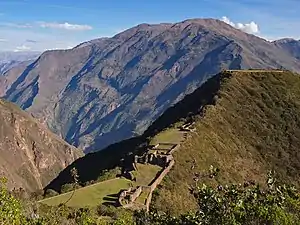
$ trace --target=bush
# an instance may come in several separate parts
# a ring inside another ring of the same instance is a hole
[[[45,193],[45,197],[49,198],[47,197],[53,197],[59,195],[59,193],[54,190],[51,189],[47,189]]]
[[[214,189],[203,184],[202,187],[199,187],[195,190],[194,195],[198,202],[200,209],[197,215],[198,220],[202,221],[206,224],[288,224],[293,224],[298,221],[300,215],[295,202],[299,203],[300,197],[297,193],[295,188],[284,185],[282,186],[276,184],[274,178],[270,175],[267,181],[268,189],[262,190],[258,184],[247,182],[243,185],[239,184],[240,185],[219,186]],[[296,210],[296,214],[292,211]]]
[[[7,181],[3,177],[0,180],[0,224],[3,225],[52,225],[56,224],[58,225],[62,224],[71,225],[89,225],[106,224],[106,221],[99,218],[95,214],[92,210],[84,208],[80,209],[76,209],[70,208],[65,205],[61,205],[56,207],[52,207],[44,205],[40,205],[34,209],[30,203],[27,205],[22,205],[21,201],[14,197],[7,189],[6,185]],[[54,191],[49,189],[47,192],[49,194],[58,194]],[[119,220],[125,221],[126,217],[121,216]]]
[[[240,184],[236,185],[234,184],[214,187],[209,187],[204,184],[200,187],[196,187],[192,192],[198,203],[199,209],[196,213],[186,214],[176,217],[171,217],[170,215],[153,211],[148,215],[144,212],[137,213],[135,217],[138,225],[151,224],[163,225],[174,224],[225,224],[243,225],[266,224],[279,224],[283,225],[300,224],[300,195],[294,187],[285,185],[278,185],[272,173],[269,173],[266,184],[267,188],[263,189],[257,184],[253,182],[246,182],[242,185]]]
[[[112,179],[117,177],[117,175],[121,174],[121,169],[120,167],[116,167],[116,168],[109,170],[105,170],[101,173],[97,179],[97,182],[101,182],[107,180]]]
[[[75,189],[81,188],[82,187],[78,184],[74,183],[75,184],[71,183],[68,183],[66,184],[61,187],[61,193],[65,193],[73,191]]]
[[[98,205],[96,211],[97,209],[97,213],[99,216],[103,216],[114,217],[116,216],[116,208],[112,206],[100,205]]]
[[[1,224],[21,225],[25,224],[25,216],[23,215],[21,203],[10,193],[8,191],[6,187],[7,180],[5,178],[1,178],[0,181],[0,224]]]
[[[38,201],[44,198],[44,191],[41,189],[36,191],[32,193],[31,192],[29,197],[31,200],[35,200]]]

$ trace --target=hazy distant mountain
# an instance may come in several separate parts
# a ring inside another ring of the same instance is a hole
[[[16,187],[17,188],[21,187],[30,191],[41,189],[44,187],[53,179],[66,167],[76,159],[82,155],[81,151],[71,146],[48,130],[34,119],[27,113],[23,111],[13,104],[0,99],[0,176],[4,176],[8,178],[8,184],[10,188]]]
[[[288,52],[295,57],[295,58],[300,59],[300,40],[296,40],[288,38],[284,39],[282,39],[275,41],[274,42],[275,45],[282,48]]]
[[[27,63],[33,62],[31,61],[35,59],[42,53],[36,52],[0,52],[0,75],[2,74],[13,67],[18,65],[23,62],[29,62]]]
[[[237,69],[250,68],[278,68],[283,67],[296,71],[300,71],[300,60],[288,51],[284,50],[280,46],[236,29],[225,23],[218,20],[208,19],[193,19],[174,24],[158,24],[154,25],[142,24],[125,31],[111,38],[104,38],[84,43],[71,50],[46,51],[39,59],[27,67],[14,68],[6,73],[4,78],[0,79],[0,93],[7,99],[18,104],[44,122],[56,133],[75,146],[79,146],[87,151],[98,150],[112,143],[132,136],[143,131],[160,115],[170,106],[181,99],[187,94],[192,92],[211,76],[218,73],[223,68]]]

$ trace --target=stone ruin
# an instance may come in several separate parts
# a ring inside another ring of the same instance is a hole
[[[134,189],[130,188],[121,192],[118,199],[119,205],[124,208],[141,209],[149,210],[150,205],[152,197],[152,193],[155,189],[160,183],[173,166],[175,162],[173,157],[171,153],[175,151],[180,145],[174,144],[173,143],[171,149],[168,149],[168,152],[161,154],[159,150],[159,144],[154,146],[146,153],[142,156],[135,156],[134,159],[133,167],[136,171],[136,164],[138,163],[156,165],[161,166],[163,169],[157,177],[156,176],[149,186],[140,186]],[[135,200],[140,196],[142,192],[147,192],[147,198],[145,204],[136,203]],[[131,180],[135,179],[130,171],[126,171],[124,174],[125,177]]]
[[[142,187],[137,187],[136,189],[132,188],[130,188],[126,190],[121,191],[121,192],[118,199],[119,203],[120,206],[124,206],[132,204],[136,199],[137,198],[138,198],[142,191]]]
[[[123,208],[140,209],[144,209],[149,212],[150,202],[151,204],[152,194],[153,192],[162,181],[164,177],[168,174],[172,167],[174,166],[175,162],[173,158],[170,159],[172,160],[168,162],[164,167],[160,173],[153,181],[149,186],[140,186],[136,188],[130,188],[126,190],[121,191],[121,192],[118,199],[119,205],[123,207]],[[145,203],[143,204],[134,202],[141,194],[141,193],[145,191],[147,193],[147,197]]]
[[[191,132],[195,132],[196,130],[195,126],[194,128],[195,122],[190,122],[188,123],[187,123],[181,126],[180,129],[182,131]]]
[[[137,170],[136,163],[146,164],[157,165],[163,168],[157,177],[155,177],[152,183],[148,186],[140,186],[134,189],[130,188],[121,192],[118,200],[120,205],[124,208],[141,209],[145,209],[149,212],[149,209],[152,197],[152,193],[161,182],[175,164],[175,161],[172,154],[180,147],[180,144],[168,143],[164,143],[151,146],[145,154],[141,156],[135,155],[134,157],[134,161],[132,165],[133,170]],[[186,132],[193,132],[197,129],[194,126],[196,122],[189,122],[180,127],[180,131],[184,131],[185,137],[186,140]],[[143,191],[147,192],[147,197],[146,201],[144,205],[134,202],[140,196]],[[135,179],[130,171],[127,171],[126,177],[127,177],[131,180]],[[168,145],[172,148],[165,148],[159,147],[162,145]]]
[[[148,164],[157,165],[163,167],[165,167],[166,164],[173,159],[173,156],[169,154],[159,154],[156,152],[150,152],[152,153],[148,153],[142,156],[135,156],[134,163]]]

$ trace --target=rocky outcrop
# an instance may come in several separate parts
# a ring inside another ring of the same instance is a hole
[[[103,38],[84,43],[71,50],[57,51],[48,51],[42,54],[39,59],[22,70],[9,71],[5,74],[5,82],[0,80],[0,94],[10,101],[14,102],[30,112],[53,131],[62,137],[68,142],[83,149],[87,152],[101,149],[115,142],[140,134],[157,118],[168,108],[199,87],[211,76],[226,68],[234,69],[253,68],[279,68],[283,67],[291,70],[300,71],[300,61],[294,55],[275,44],[236,29],[221,21],[210,19],[194,19],[172,24],[158,24],[154,25],[142,24],[127,30],[111,38]]]
[[[71,146],[55,135],[46,129],[47,128],[40,124],[27,113],[23,111],[13,104],[0,99],[0,176],[8,177],[8,184],[9,188],[22,188],[28,191],[33,191],[43,188],[65,168],[82,155],[81,151]]]

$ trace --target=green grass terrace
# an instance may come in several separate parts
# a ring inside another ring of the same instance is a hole
[[[117,178],[108,180],[84,187],[77,189],[74,194],[73,191],[56,196],[44,199],[38,202],[50,206],[55,206],[66,203],[67,206],[72,207],[94,207],[103,204],[115,205],[117,202],[119,192],[124,189],[128,189],[129,187],[146,186],[150,184],[154,180],[156,176],[162,168],[158,166],[152,165],[137,164],[137,168],[138,170],[134,172],[136,178],[136,182],[131,181],[125,178]]]
[[[120,190],[129,188],[132,184],[132,181],[124,178],[117,178],[101,182],[88,186],[81,188],[76,190],[73,197],[70,199],[73,193],[73,191],[56,196],[52,197],[39,201],[39,203],[45,204],[51,206],[56,206],[65,202],[68,201],[66,205],[70,207],[94,207],[98,205],[107,203],[108,204],[114,204],[118,197]]]

